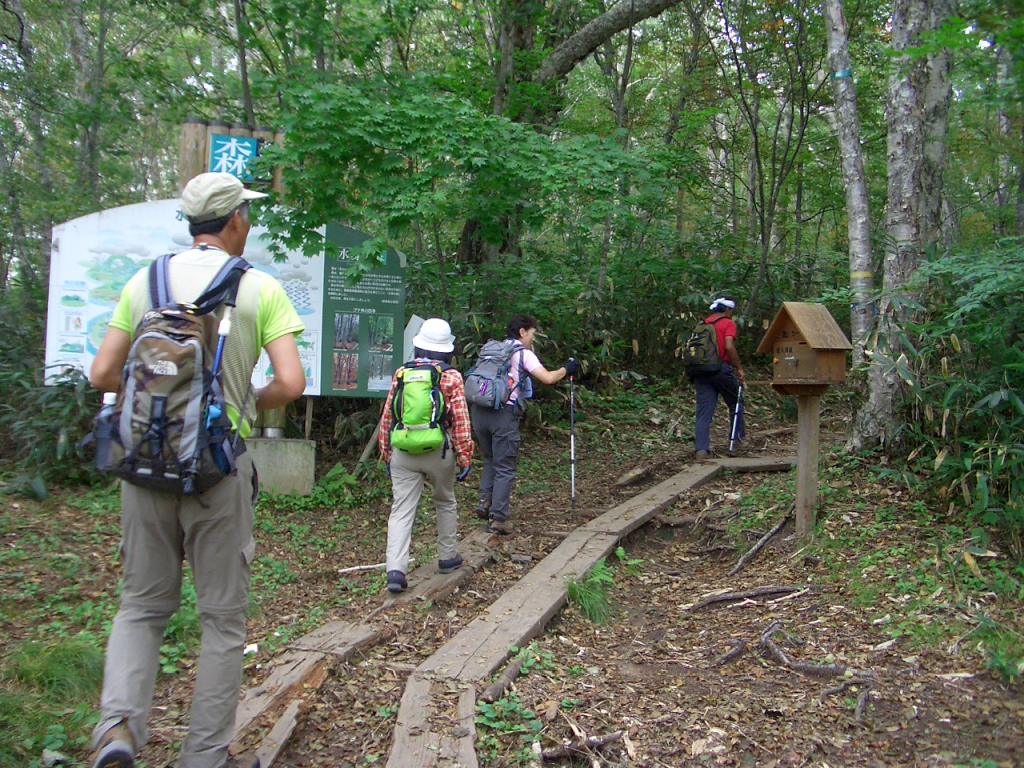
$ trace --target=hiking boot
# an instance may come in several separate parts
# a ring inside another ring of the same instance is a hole
[[[489,520],[489,515],[492,502],[488,499],[480,499],[475,509],[475,513],[478,518],[482,520]]]
[[[400,593],[406,591],[407,587],[407,581],[404,573],[397,570],[387,571],[387,588],[389,592],[396,593]]]
[[[104,734],[96,750],[90,757],[91,768],[134,768],[134,749],[131,734],[123,722],[112,727]]]
[[[698,450],[695,454],[695,459],[699,461],[708,459],[709,455],[709,451],[705,450]]]
[[[491,519],[487,529],[488,533],[493,533],[505,535],[511,534],[513,530],[513,526],[511,522],[507,520],[501,520]]]
[[[229,756],[224,768],[260,768],[261,764],[259,758],[252,754],[246,754],[237,756]]]
[[[463,563],[463,559],[461,554],[456,554],[455,557],[448,559],[438,559],[438,571],[443,574],[451,573],[461,567]]]

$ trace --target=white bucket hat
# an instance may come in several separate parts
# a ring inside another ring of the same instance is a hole
[[[455,338],[451,331],[449,323],[439,318],[430,318],[425,320],[419,331],[413,338],[414,347],[427,351],[432,351],[442,353],[449,353],[453,351]]]

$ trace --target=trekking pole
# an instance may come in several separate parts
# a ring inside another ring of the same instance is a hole
[[[736,405],[734,411],[729,448],[729,452],[733,451],[737,435],[739,420],[742,411],[743,403],[743,386],[741,383],[738,387]]]
[[[570,442],[571,464],[571,510],[574,511],[576,498],[575,473],[576,467],[575,441],[574,428],[574,376],[570,376]]]

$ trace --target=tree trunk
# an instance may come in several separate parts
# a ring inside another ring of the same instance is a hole
[[[997,165],[996,196],[998,211],[996,222],[996,232],[1004,236],[1010,234],[1012,229],[1010,181],[1011,169],[1011,158],[1005,150],[1000,151]],[[1008,91],[1012,76],[1012,55],[1008,47],[1001,46],[997,55],[997,81],[1001,91]],[[996,130],[1000,146],[1008,148],[1010,144],[1011,120],[1006,103],[1001,103],[997,109],[996,122]]]
[[[35,160],[33,167],[37,169],[43,199],[53,200],[55,196],[47,136],[43,123],[44,106],[48,101],[44,89],[40,84],[30,32],[31,26],[24,10],[21,0],[4,0],[4,8],[15,17],[20,28],[16,50],[23,67],[28,98],[24,99],[22,116]],[[46,285],[51,245],[50,239],[53,222],[53,215],[49,206],[41,206],[39,216],[34,216],[32,222],[23,222],[21,235],[14,231],[16,253],[20,256],[18,270],[19,276],[28,281],[38,279],[40,284]],[[30,248],[30,227],[39,234],[37,248]]]
[[[869,397],[858,413],[849,448],[856,449],[874,442],[890,444],[899,425],[897,400],[899,380],[894,364],[904,350],[900,336],[908,314],[901,299],[927,248],[935,247],[938,233],[947,122],[950,101],[949,62],[943,51],[915,58],[909,51],[920,43],[922,32],[938,29],[952,9],[950,5],[932,0],[896,0],[893,17],[892,46],[898,54],[896,72],[890,77],[887,108],[888,143],[887,152],[888,196],[885,223],[888,236],[884,264],[884,293],[879,305],[878,330],[868,373]]]
[[[1022,162],[1018,178],[1016,202],[1016,231],[1018,235],[1024,236],[1024,164]],[[1024,127],[1022,127],[1021,134],[1021,143],[1024,147]]]
[[[83,195],[98,205],[100,201],[99,180],[99,141],[102,124],[100,117],[102,92],[106,66],[105,53],[109,19],[105,0],[99,2],[94,54],[89,52],[93,43],[91,34],[86,24],[87,11],[83,8],[81,0],[68,0],[68,14],[71,30],[69,51],[78,73],[78,98],[84,105],[87,118],[79,128],[79,159],[78,164],[79,182]]]
[[[860,126],[842,0],[823,0],[829,52],[828,61],[832,74],[836,112],[836,127],[842,161],[842,170],[846,194],[851,296],[851,333],[853,344],[853,363],[855,367],[862,365],[865,359],[865,344],[873,327],[874,305],[869,301],[874,289],[870,235],[870,218],[867,187],[860,138]]]
[[[234,0],[235,24],[236,28],[239,72],[242,90],[243,107],[246,121],[249,125],[255,125],[255,116],[249,81],[246,42],[246,36],[248,32],[248,22],[244,4],[246,0]]]

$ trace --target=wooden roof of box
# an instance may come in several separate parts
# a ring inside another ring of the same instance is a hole
[[[757,350],[757,354],[772,354],[774,339],[780,332],[787,318],[793,323],[811,348],[817,350],[852,350],[852,345],[824,305],[800,302],[783,302],[760,344]]]

